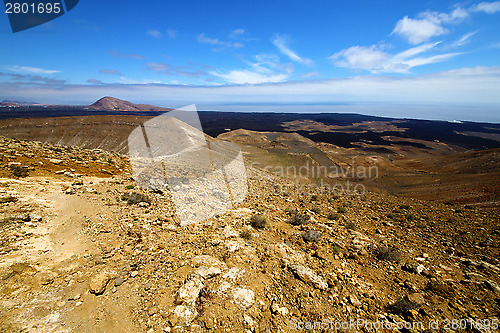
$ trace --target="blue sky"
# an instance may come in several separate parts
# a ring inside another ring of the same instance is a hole
[[[500,2],[394,1],[289,1],[91,1],[81,0],[78,6],[65,15],[44,25],[15,34],[11,32],[6,13],[0,15],[0,42],[4,50],[0,54],[0,99],[17,99],[51,103],[87,104],[105,95],[134,101],[174,107],[187,103],[198,103],[201,108],[230,109],[229,105],[246,105],[249,111],[257,105],[314,105],[309,111],[355,112],[405,117],[472,120],[500,122]],[[282,107],[275,107],[277,111],[287,111]]]

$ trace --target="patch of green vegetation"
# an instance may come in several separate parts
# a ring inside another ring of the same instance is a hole
[[[352,221],[348,221],[345,225],[345,227],[349,230],[355,230],[357,229],[357,225],[356,223]]]
[[[338,217],[339,216],[335,213],[332,212],[328,214],[327,218],[330,220],[336,220]]]
[[[347,208],[343,207],[339,207],[337,211],[337,213],[342,214],[348,213],[347,212]]]
[[[332,250],[333,254],[339,254],[341,252],[341,248],[338,244],[334,244],[332,247]]]
[[[310,223],[310,219],[311,219],[310,215],[306,214],[294,214],[287,222],[290,224],[296,226],[298,226]]]
[[[255,228],[258,229],[262,229],[266,227],[268,223],[266,218],[260,215],[252,215],[250,219],[250,225]]]
[[[398,249],[394,247],[389,247],[384,246],[377,248],[375,254],[377,258],[377,259],[382,260],[393,262],[397,262],[400,260],[401,256]]]
[[[394,303],[388,306],[388,310],[392,313],[398,315],[404,315],[410,311],[419,308],[419,304],[412,302],[405,297],[399,299]]]
[[[321,214],[321,209],[319,207],[315,206],[316,207],[312,207],[310,210],[316,214]]]
[[[249,230],[244,230],[240,232],[240,237],[244,239],[248,239],[247,240],[251,238],[252,234]]]

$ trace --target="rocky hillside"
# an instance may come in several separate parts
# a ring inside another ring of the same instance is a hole
[[[330,193],[309,194],[296,190],[290,181],[287,192],[277,192],[276,187],[289,181],[249,166],[249,195],[239,207],[199,224],[184,228],[179,226],[168,192],[140,190],[131,177],[127,158],[116,153],[0,138],[0,332],[296,332],[298,327],[321,332],[318,327],[334,330],[343,326],[345,331],[369,331],[369,325],[385,325],[386,331],[412,326],[411,332],[420,332],[437,323],[439,329],[452,328],[453,318],[473,332],[492,332],[500,311],[499,245],[500,233],[498,212],[464,205],[447,205],[372,193],[359,196],[336,196]]]

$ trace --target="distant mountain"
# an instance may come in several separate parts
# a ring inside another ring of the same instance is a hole
[[[0,102],[0,106],[24,106],[35,105],[39,105],[39,103],[33,102],[16,101],[10,100],[4,100]]]
[[[169,108],[164,108],[146,104],[135,104],[128,101],[118,99],[111,97],[107,96],[100,99],[88,107],[90,109],[104,111],[169,111],[173,110]]]

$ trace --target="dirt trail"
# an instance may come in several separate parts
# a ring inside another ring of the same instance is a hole
[[[0,271],[5,272],[11,270],[15,273],[4,287],[0,296],[1,317],[4,322],[22,323],[22,327],[12,329],[22,328],[31,332],[107,332],[111,331],[134,332],[134,326],[123,313],[127,311],[131,303],[129,295],[115,295],[115,300],[100,299],[96,300],[94,295],[89,295],[87,277],[79,271],[83,267],[94,266],[92,259],[101,253],[96,244],[91,241],[86,233],[85,222],[110,213],[108,206],[98,206],[86,198],[65,194],[60,190],[71,187],[72,182],[56,181],[46,177],[34,177],[19,181],[8,179],[0,179],[1,187],[9,186],[20,199],[17,205],[40,213],[41,221],[36,223],[26,222],[20,227],[26,235],[14,244],[15,249],[0,258]],[[81,182],[96,183],[102,180],[97,178],[84,178]],[[126,290],[122,288],[122,294],[126,294]]]

